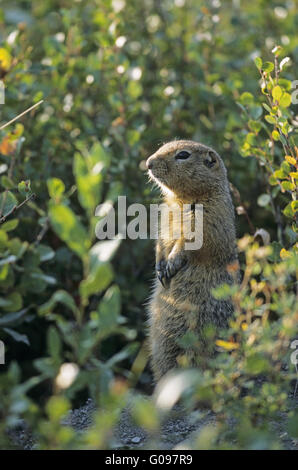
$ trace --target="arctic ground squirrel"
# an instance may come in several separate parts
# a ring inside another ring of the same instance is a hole
[[[238,282],[239,271],[236,244],[234,207],[231,198],[225,165],[216,151],[200,143],[186,140],[169,142],[157,150],[146,162],[149,176],[160,188],[163,195],[163,202],[167,204],[170,210],[170,228],[166,237],[160,231],[156,245],[156,275],[153,292],[148,305],[149,311],[149,341],[152,366],[155,382],[170,370],[182,364],[193,366],[200,364],[203,356],[208,356],[213,347],[208,336],[208,328],[215,329],[226,327],[233,312],[233,306],[230,300],[217,299],[212,294],[212,289],[224,283],[231,284]],[[191,223],[191,229],[202,230],[202,245],[197,249],[186,249],[187,238],[182,228],[180,237],[174,237],[174,229],[182,225],[183,215],[177,220],[177,211],[170,209],[178,206],[182,209],[186,207]],[[195,227],[197,206],[202,208],[203,226]],[[191,344],[188,348],[187,334],[192,338]]]

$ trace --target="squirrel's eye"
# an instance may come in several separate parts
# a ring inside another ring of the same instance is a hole
[[[186,151],[180,151],[177,155],[176,153],[175,159],[179,159],[183,160],[188,158],[191,155],[190,152]]]

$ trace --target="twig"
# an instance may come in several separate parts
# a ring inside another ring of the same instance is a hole
[[[29,196],[23,201],[18,205],[14,205],[12,209],[5,215],[0,218],[0,224],[5,222],[8,217],[18,210],[29,201],[32,199],[33,199],[37,196],[35,195],[37,194],[33,193]]]
[[[33,109],[40,105],[45,100],[40,100],[39,102],[27,109],[25,111],[18,115],[14,118],[2,126],[1,125],[0,130],[4,129],[6,127],[24,115],[29,112]]]

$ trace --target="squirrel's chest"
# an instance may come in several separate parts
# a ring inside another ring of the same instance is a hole
[[[156,286],[155,295],[156,302],[160,305],[162,309],[187,312],[203,312],[206,308],[211,309],[218,301],[212,296],[212,289],[225,282],[231,283],[231,279],[227,279],[227,274],[225,270],[213,269],[208,266],[189,266],[183,268],[173,277],[168,285],[164,288],[158,281]]]

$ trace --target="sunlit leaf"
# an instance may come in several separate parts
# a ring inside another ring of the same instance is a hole
[[[49,210],[49,215],[51,224],[53,228],[56,233],[69,247],[73,251],[79,256],[81,257],[85,256],[90,245],[90,241],[87,233],[82,225],[74,213],[69,207],[62,205],[52,205]]]

